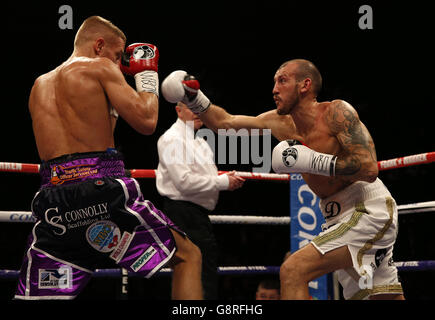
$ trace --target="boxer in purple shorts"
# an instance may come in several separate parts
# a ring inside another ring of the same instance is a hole
[[[85,20],[77,32],[72,56],[55,69],[37,78],[32,88],[29,100],[29,106],[38,153],[42,161],[40,168],[41,185],[32,202],[32,211],[37,220],[29,238],[22,265],[15,298],[31,300],[46,299],[71,299],[77,296],[86,285],[95,269],[117,265],[149,278],[166,264],[173,268],[172,299],[202,299],[201,270],[201,255],[199,249],[160,211],[149,201],[145,200],[136,180],[126,176],[122,155],[115,149],[113,133],[118,115],[141,134],[149,135],[153,133],[157,124],[159,86],[157,70],[158,60],[158,49],[152,44],[136,43],[124,49],[126,38],[121,30],[104,18],[93,16]],[[137,90],[131,89],[122,73],[135,76]]]
[[[115,263],[132,272],[136,272],[148,278],[152,275],[171,259],[176,249],[170,228],[185,236],[184,232],[180,230],[150,202],[144,199],[136,180],[126,177],[121,155],[114,149],[107,152],[81,153],[59,157],[42,164],[41,169],[42,187],[32,202],[32,212],[38,218],[29,240],[29,245],[20,276],[17,298],[38,296],[57,298],[70,298],[76,296],[89,280],[94,269]]]

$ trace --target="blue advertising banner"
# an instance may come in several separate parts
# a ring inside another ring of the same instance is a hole
[[[321,232],[321,226],[324,222],[324,219],[319,207],[319,199],[309,187],[303,179],[301,174],[290,174],[290,214],[291,218],[290,229],[290,245],[292,253],[309,243],[315,236]],[[309,292],[313,299],[320,300],[328,300],[328,281],[327,274],[314,280],[309,283]]]

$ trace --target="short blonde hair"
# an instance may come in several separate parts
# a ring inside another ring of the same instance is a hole
[[[78,47],[85,43],[89,41],[94,40],[98,37],[104,37],[108,40],[110,40],[110,37],[117,37],[121,38],[126,43],[126,37],[124,33],[116,26],[110,21],[99,16],[91,16],[84,21],[77,32],[75,38],[74,43],[74,47]]]

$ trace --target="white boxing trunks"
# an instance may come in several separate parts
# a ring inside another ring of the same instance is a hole
[[[368,299],[371,295],[382,294],[403,294],[402,288],[398,278],[397,269],[393,262],[393,247],[398,233],[398,216],[396,202],[380,179],[372,183],[360,181],[356,182],[337,193],[320,201],[320,207],[326,221],[322,228],[322,232],[311,242],[318,251],[323,254],[343,246],[347,246],[352,257],[353,267],[345,270],[337,270],[338,279],[343,288],[344,299]]]

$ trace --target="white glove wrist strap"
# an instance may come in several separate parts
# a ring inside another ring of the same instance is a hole
[[[135,77],[136,88],[137,92],[149,92],[154,93],[158,98],[159,96],[159,84],[158,73],[154,71],[150,70],[145,70],[145,71],[135,74],[134,79]]]
[[[210,107],[211,103],[209,99],[203,94],[201,90],[198,90],[196,97],[192,100],[190,101],[187,99],[183,99],[183,101],[189,108],[192,112],[196,114],[200,114],[204,112]]]
[[[337,156],[333,155],[321,153],[314,151],[312,151],[309,158],[308,167],[309,167],[308,172],[314,174],[322,175],[327,176],[335,176],[335,167]]]

